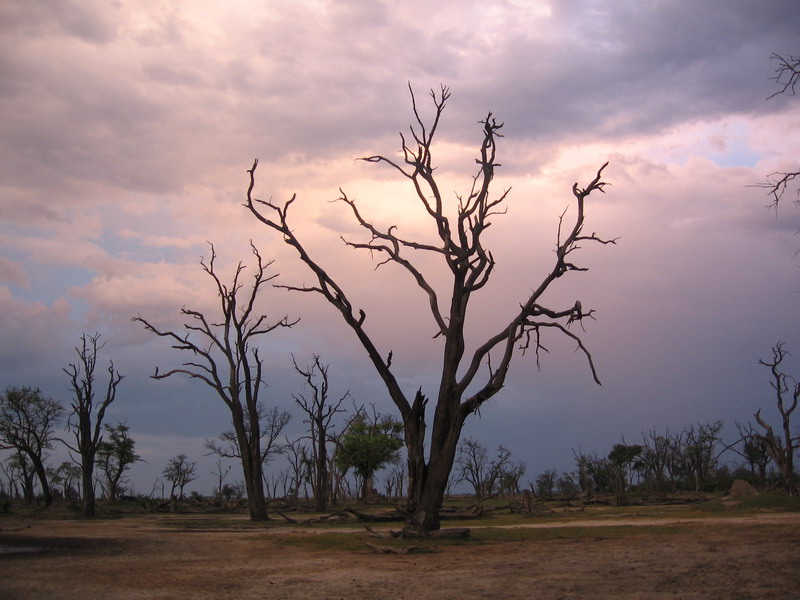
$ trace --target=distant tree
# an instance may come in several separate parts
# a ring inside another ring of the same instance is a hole
[[[349,391],[333,400],[329,398],[328,365],[322,363],[319,356],[315,355],[310,365],[304,368],[299,367],[293,355],[292,359],[295,371],[305,379],[307,392],[291,395],[305,415],[304,421],[309,427],[310,454],[309,458],[313,465],[310,475],[311,485],[317,510],[323,511],[328,508],[333,494],[331,463],[328,451],[328,444],[337,440],[332,429],[334,417],[345,410],[340,407],[350,395]]]
[[[459,481],[465,481],[470,484],[479,502],[489,498],[499,491],[504,478],[510,476],[517,481],[517,492],[518,490],[518,480],[524,472],[524,467],[522,463],[515,464],[511,463],[511,452],[501,444],[498,448],[496,456],[490,460],[486,449],[479,441],[467,437],[460,445],[457,460]]]
[[[175,501],[184,499],[184,487],[196,479],[196,462],[190,462],[185,454],[180,454],[175,457],[171,458],[162,473],[165,479],[171,483],[170,498],[174,506]],[[178,495],[175,494],[177,489]]]
[[[546,307],[543,300],[565,274],[587,270],[575,262],[575,253],[589,243],[614,243],[584,232],[586,200],[591,193],[604,190],[601,167],[586,188],[572,185],[575,207],[568,218],[566,211],[560,216],[551,265],[505,318],[501,315],[493,333],[473,346],[467,346],[470,302],[489,282],[495,266],[494,254],[485,246],[484,235],[495,217],[502,216],[509,189],[496,194],[490,190],[498,163],[496,146],[503,126],[490,112],[481,123],[483,130],[475,175],[451,210],[440,188],[433,153],[434,138],[451,92],[444,85],[439,92],[431,91],[435,114],[428,124],[423,120],[412,90],[413,124],[408,141],[402,134],[400,159],[378,155],[365,158],[366,162],[386,164],[410,183],[411,195],[430,225],[430,237],[413,240],[402,237],[395,225],[377,226],[365,217],[354,199],[341,192],[340,200],[366,235],[366,241],[344,241],[348,246],[380,256],[379,265],[392,264],[406,273],[421,292],[435,325],[435,335],[442,343],[432,426],[425,423],[428,398],[419,387],[413,395],[403,388],[392,367],[393,351],[380,350],[373,333],[368,332],[366,311],[355,307],[343,288],[311,253],[290,222],[289,213],[296,196],[283,203],[253,198],[257,160],[252,164],[246,205],[253,215],[296,251],[313,276],[313,284],[283,287],[296,291],[320,294],[340,315],[362,345],[403,419],[409,478],[407,534],[423,534],[439,528],[439,511],[448,485],[464,423],[504,387],[512,357],[519,351],[531,350],[537,357],[544,348],[542,338],[546,332],[558,332],[574,342],[585,356],[594,377],[598,380],[590,353],[571,327],[594,315],[579,302]],[[411,253],[436,259],[447,274],[428,271],[424,258],[412,263]]]
[[[245,484],[241,481],[234,484],[224,484],[221,489],[221,494],[223,501],[227,503],[233,500],[239,500],[244,497],[245,491]]]
[[[216,465],[216,470],[212,473],[216,476],[217,482],[217,486],[215,491],[215,495],[218,502],[222,503],[224,499],[223,491],[224,485],[224,481],[231,469],[231,465],[225,465],[224,468],[221,460],[217,460]]]
[[[746,462],[746,468],[749,472],[749,479],[752,484],[759,487],[767,486],[767,469],[772,459],[769,452],[766,441],[762,435],[755,429],[751,423],[744,423],[736,422],[735,425],[739,434],[739,439],[728,447],[743,458]]]
[[[104,344],[100,342],[100,334],[96,333],[90,336],[84,333],[81,337],[81,344],[75,348],[79,361],[70,364],[62,370],[69,376],[73,396],[68,426],[74,437],[74,445],[66,442],[67,447],[78,455],[82,473],[82,512],[84,517],[93,517],[95,513],[94,469],[97,452],[102,442],[102,427],[107,409],[115,400],[118,385],[124,377],[115,369],[113,361],[109,361],[108,371],[108,382],[98,398],[95,397],[96,369],[99,351],[103,348]]]
[[[64,461],[57,467],[56,472],[58,475],[62,491],[63,497],[70,500],[77,498],[82,472],[80,466],[71,461]]]
[[[702,491],[706,483],[716,468],[719,455],[716,450],[721,438],[720,434],[723,426],[722,420],[711,423],[700,423],[690,426],[684,433],[684,446],[683,450],[687,474],[694,491]]]
[[[557,481],[557,486],[558,492],[564,499],[568,500],[576,497],[579,493],[579,487],[575,480],[575,476],[571,473],[563,472]]]
[[[398,458],[398,450],[403,447],[402,423],[387,415],[382,415],[375,411],[370,416],[363,409],[352,422],[343,436],[337,449],[336,456],[337,466],[343,471],[353,468],[361,483],[361,500],[369,500],[373,486],[373,475],[386,465],[395,462]]]
[[[614,471],[617,492],[621,494],[625,493],[631,486],[633,482],[634,471],[639,463],[639,459],[643,452],[643,447],[640,445],[628,445],[623,442],[614,445],[608,456],[608,459],[612,466]]]
[[[33,473],[38,477],[45,505],[49,505],[53,502],[45,463],[47,450],[52,448],[54,429],[63,416],[64,408],[54,400],[44,397],[41,390],[28,387],[8,387],[0,397],[0,448],[14,450],[19,457],[20,470],[25,473],[28,460]],[[26,499],[29,503],[32,499],[32,486],[26,485]]]
[[[800,436],[793,436],[791,430],[791,421],[792,413],[796,410],[800,396],[800,384],[796,379],[782,371],[781,365],[788,354],[783,343],[777,343],[772,350],[772,359],[758,361],[763,365],[769,368],[773,379],[770,384],[776,395],[776,403],[781,419],[781,434],[776,434],[771,425],[762,418],[760,408],[754,415],[757,422],[764,430],[762,437],[769,453],[780,472],[786,490],[789,495],[798,495],[796,476],[794,469],[794,456],[800,447]]]
[[[552,498],[556,486],[558,474],[554,469],[547,469],[539,474],[536,478],[535,483],[535,492],[539,497],[547,499]]]
[[[386,480],[386,497],[395,499],[403,496],[407,473],[405,469],[401,466],[396,466],[392,468],[390,473]]]
[[[520,493],[520,481],[526,470],[526,466],[525,462],[520,460],[513,463],[509,461],[505,468],[501,471],[498,482],[498,494],[503,494],[516,495]]]
[[[111,503],[117,499],[120,484],[124,482],[125,473],[133,464],[142,459],[135,451],[135,441],[128,435],[129,427],[122,423],[118,423],[114,426],[104,425],[106,437],[99,445],[96,457],[96,462],[105,479],[106,497]]]
[[[643,442],[643,449],[639,459],[646,481],[658,490],[664,491],[668,483],[673,484],[673,478],[676,449],[680,444],[667,428],[663,435],[659,434],[653,428],[642,434]]]
[[[617,475],[615,466],[607,456],[599,455],[596,453],[588,454],[581,451],[577,452],[573,450],[575,460],[578,482],[582,492],[591,496],[596,493],[609,493],[614,491]]]
[[[310,464],[308,457],[307,440],[302,439],[288,440],[288,438],[283,446],[283,452],[289,464],[288,468],[282,471],[281,476],[283,483],[284,495],[289,497],[296,504],[298,503],[301,489],[310,476],[309,469]]]
[[[260,428],[261,437],[260,444],[262,460],[262,477],[264,477],[264,467],[277,455],[283,451],[283,446],[278,442],[278,438],[291,420],[291,414],[274,406],[268,409],[262,410]],[[242,461],[242,454],[235,431],[228,431],[220,434],[216,440],[206,440],[205,446],[211,453],[223,458],[233,458]]]
[[[222,436],[233,445],[235,455],[240,459],[246,487],[250,519],[254,521],[268,519],[263,477],[263,464],[271,448],[269,436],[265,449],[263,424],[265,416],[274,428],[265,432],[271,437],[282,420],[281,414],[267,411],[259,396],[264,384],[263,361],[255,344],[255,339],[280,327],[292,327],[297,321],[290,321],[286,316],[273,323],[268,322],[266,315],[255,312],[255,303],[263,287],[270,284],[277,275],[266,274],[273,262],[265,261],[251,241],[251,250],[257,261],[251,287],[247,293],[241,293],[245,285],[241,280],[246,265],[239,261],[230,285],[224,284],[216,270],[216,254],[212,244],[210,261],[201,260],[202,269],[213,281],[220,303],[221,315],[212,318],[199,311],[184,307],[180,312],[190,320],[184,325],[185,333],[160,329],[139,315],[133,318],[154,334],[172,340],[173,348],[189,352],[192,358],[181,366],[162,373],[157,368],[152,378],[163,379],[179,373],[198,379],[214,390],[230,412],[233,432]]]
[[[477,499],[482,499],[489,496],[487,480],[489,476],[489,459],[486,447],[478,441],[472,438],[466,438],[459,446],[458,455],[456,459],[456,464],[458,468],[458,481],[464,481],[470,484]]]
[[[3,470],[7,477],[11,495],[18,498],[21,497],[25,504],[32,504],[34,500],[35,482],[37,476],[32,464],[25,454],[15,452],[4,461]]]

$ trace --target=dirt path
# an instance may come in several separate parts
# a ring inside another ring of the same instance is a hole
[[[542,539],[458,544],[422,554],[378,555],[356,543],[357,550],[323,549],[320,544],[297,544],[315,530],[293,528],[263,529],[178,530],[167,528],[163,520],[148,518],[96,522],[66,521],[0,522],[0,542],[48,548],[44,552],[0,555],[0,599],[5,600],[152,599],[355,599],[580,599],[800,599],[800,513],[785,513],[720,519],[603,519],[525,525],[529,529],[591,528],[592,535],[559,537],[559,531],[544,531]],[[622,535],[616,533],[631,527],[637,528]],[[365,536],[360,529],[348,535]],[[28,524],[23,530],[8,531]]]

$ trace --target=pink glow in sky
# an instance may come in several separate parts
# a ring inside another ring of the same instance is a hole
[[[566,278],[552,297],[581,301],[598,312],[585,334],[604,385],[598,388],[574,346],[554,339],[539,372],[532,357],[517,357],[507,386],[466,430],[489,447],[502,443],[527,464],[529,479],[545,468],[571,469],[573,448],[604,453],[623,435],[633,443],[649,427],[678,429],[699,421],[746,421],[758,407],[773,410],[767,372],[757,364],[780,339],[800,357],[798,238],[799,213],[788,201],[778,216],[765,210],[764,191],[749,186],[773,171],[795,169],[800,161],[800,97],[765,98],[775,91],[770,54],[800,53],[800,21],[795,0],[657,1],[382,1],[134,2],[28,0],[0,5],[0,387],[30,384],[67,403],[69,382],[63,373],[81,333],[99,331],[108,342],[104,352],[126,376],[109,419],[127,422],[147,463],[134,467],[134,484],[145,493],[169,457],[182,451],[205,466],[201,442],[228,428],[226,413],[210,392],[195,382],[149,380],[154,367],[176,365],[182,358],[129,319],[137,314],[175,328],[181,305],[211,310],[215,293],[197,264],[212,241],[225,269],[248,257],[250,238],[274,263],[283,283],[300,284],[311,279],[292,253],[242,207],[251,160],[260,157],[256,195],[281,199],[298,193],[294,224],[323,264],[345,282],[386,352],[391,349],[406,389],[433,390],[438,346],[424,299],[400,271],[374,268],[371,257],[343,248],[338,235],[359,236],[342,204],[332,203],[341,187],[381,225],[397,224],[407,237],[430,235],[408,188],[389,169],[353,160],[363,155],[395,153],[412,117],[407,84],[414,85],[422,112],[430,114],[424,92],[445,83],[453,90],[436,149],[442,190],[467,192],[481,135],[478,123],[490,109],[505,125],[496,190],[511,186],[507,216],[495,218],[491,238],[497,265],[494,282],[475,307],[476,337],[497,327],[547,268],[559,215],[570,200],[572,182],[587,183],[606,160],[607,195],[591,196],[587,229],[620,240],[616,247],[587,247],[579,259],[592,270]],[[356,342],[321,299],[274,290],[264,298],[267,314],[301,316],[300,326],[264,341],[272,401],[289,410],[303,381],[291,371],[291,352],[304,364],[316,352],[328,363],[335,387],[389,412],[388,400]],[[297,415],[291,433],[303,429]]]

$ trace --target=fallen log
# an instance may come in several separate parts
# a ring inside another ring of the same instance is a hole
[[[406,554],[410,552],[414,552],[420,550],[420,548],[415,546],[400,547],[380,546],[367,542],[366,541],[365,545],[370,548],[373,552],[381,554]]]

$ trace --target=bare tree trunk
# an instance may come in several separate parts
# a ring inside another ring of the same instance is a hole
[[[82,474],[81,478],[82,484],[82,517],[91,518],[95,516],[96,508],[96,502],[93,478],[93,461],[88,464],[86,460],[82,458]]]
[[[429,460],[425,462],[424,436],[425,432],[424,413],[426,399],[419,390],[412,406],[412,417],[406,426],[406,433],[409,476],[408,497],[408,528],[410,532],[421,533],[433,531],[440,527],[439,513],[455,459],[458,442],[463,424],[462,420],[440,414],[438,419],[434,419],[434,431],[431,437],[431,446]]]

